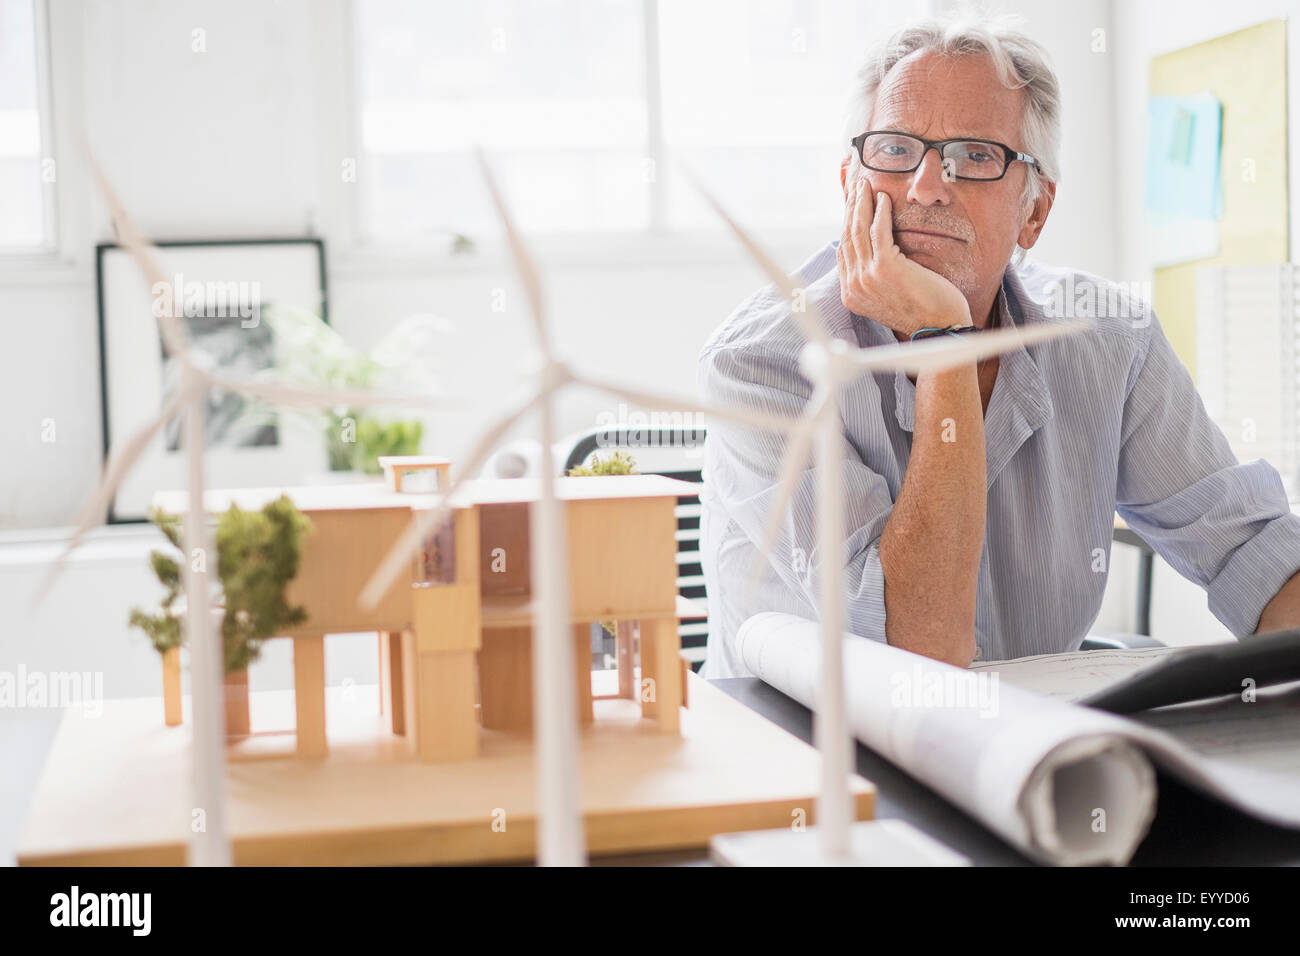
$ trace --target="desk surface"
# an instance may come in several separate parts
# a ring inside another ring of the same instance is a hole
[[[1159,808],[1150,833],[1137,852],[1133,865],[1300,865],[1300,833],[1270,826],[1204,797],[1163,774],[1159,776]],[[1029,861],[969,816],[860,744],[856,749],[857,771],[877,785],[876,817],[904,819],[972,859],[978,865],[1026,865]],[[0,762],[13,771],[10,787],[0,788],[0,866],[13,862],[12,845],[17,840],[30,798],[59,721],[59,712],[33,710],[9,715],[30,725],[5,728],[13,733],[0,733]],[[714,685],[806,742],[811,743],[811,715],[807,709],[756,679],[717,680]],[[595,858],[593,864],[700,864],[708,861],[703,851]]]
[[[1267,825],[1186,787],[1162,772],[1158,780],[1159,803],[1150,833],[1139,848],[1132,866],[1248,865],[1300,865],[1300,832]],[[857,771],[877,786],[876,818],[902,818],[971,859],[976,865],[1026,865],[1032,862],[972,818],[861,744],[856,747]],[[755,678],[719,680],[713,684],[806,742],[812,743],[811,711]]]

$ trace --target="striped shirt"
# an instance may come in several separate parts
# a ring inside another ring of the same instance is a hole
[[[1030,262],[1007,268],[996,303],[1002,325],[1094,318],[1096,330],[1004,353],[985,417],[987,508],[974,626],[978,658],[989,660],[1077,650],[1098,614],[1106,587],[1115,512],[1178,572],[1207,590],[1209,610],[1238,637],[1253,632],[1265,605],[1300,566],[1300,518],[1292,514],[1280,477],[1265,460],[1238,463],[1148,306],[1115,283],[1079,271]],[[707,677],[749,676],[733,647],[738,627],[753,613],[773,609],[816,619],[815,476],[810,465],[799,477],[776,547],[766,563],[756,557],[776,488],[784,442],[782,436],[713,420],[706,441],[701,548],[710,612]],[[845,465],[847,628],[855,634],[884,641],[886,618],[879,542],[904,479],[912,443],[915,386],[903,372],[865,374],[844,390],[841,411],[847,444]],[[701,353],[698,377],[708,399],[795,416],[801,413],[812,389],[797,367],[803,341],[786,303],[770,285],[749,297],[713,335]],[[895,342],[891,331],[842,305],[833,242],[802,265],[797,277],[834,336],[860,348]]]

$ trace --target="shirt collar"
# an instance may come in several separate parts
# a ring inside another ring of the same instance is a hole
[[[991,488],[999,474],[1015,453],[1034,432],[1053,417],[1054,411],[1046,380],[1038,364],[1022,344],[1000,357],[998,374],[985,418],[986,470],[987,487]],[[1014,266],[1008,264],[996,301],[1000,327],[1025,325],[1045,320],[1041,308],[1029,297]],[[903,371],[895,373],[895,411],[899,426],[910,433],[914,429],[915,386]]]

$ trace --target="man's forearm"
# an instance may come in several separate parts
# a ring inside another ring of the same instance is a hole
[[[975,364],[957,369],[920,375],[917,379],[912,449],[903,484],[881,538],[880,556],[885,582],[886,636],[890,644],[963,667],[969,665],[974,655],[974,619],[980,557],[983,549],[986,505],[986,466],[983,409]]]

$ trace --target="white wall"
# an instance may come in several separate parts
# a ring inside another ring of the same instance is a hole
[[[1114,65],[1111,55],[1093,51],[1094,30],[1110,31],[1111,3],[1106,0],[1064,3],[1053,0],[1009,0],[984,7],[1022,16],[1030,33],[1046,47],[1057,72],[1061,88],[1063,125],[1062,136],[1061,176],[1052,212],[1032,256],[1045,262],[1072,266],[1103,276],[1114,276],[1118,266],[1115,243],[1114,170],[1110,158],[1110,141],[1098,138],[1097,131],[1108,129],[1113,121]],[[943,4],[945,9],[959,4]]]

